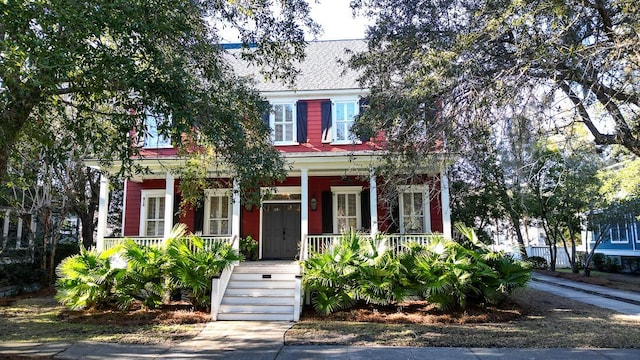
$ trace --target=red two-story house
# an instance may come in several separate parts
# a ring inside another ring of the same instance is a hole
[[[180,180],[169,170],[180,163],[169,141],[151,132],[144,140],[142,164],[152,171],[126,181],[123,211],[123,235],[127,237],[162,238],[178,222],[186,224],[189,230],[207,237],[250,236],[259,241],[259,259],[297,258],[302,242],[310,236],[338,234],[351,228],[367,233],[390,232],[405,234],[451,233],[447,179],[439,167],[424,176],[425,182],[401,187],[395,216],[389,216],[389,205],[378,201],[375,169],[382,151],[382,138],[362,139],[354,137],[350,130],[367,90],[358,87],[355,72],[346,70],[341,61],[347,59],[347,49],[355,51],[364,50],[367,44],[361,40],[310,42],[307,47],[307,55],[293,89],[276,82],[260,81],[256,71],[240,61],[234,63],[238,72],[250,76],[256,74],[258,88],[273,108],[268,120],[272,130],[273,143],[291,167],[285,182],[274,184],[277,191],[258,207],[245,207],[233,199],[233,179],[227,179],[228,188],[208,189],[205,194],[204,207],[189,211],[185,216],[178,216],[177,187]],[[106,196],[101,196],[102,201],[99,213],[98,248],[104,248],[106,226]],[[104,194],[109,187],[103,179],[101,190]]]
[[[167,140],[151,134],[145,139],[144,152],[147,156],[140,162],[152,172],[128,180],[125,185],[123,213],[123,236],[136,239],[142,244],[152,244],[162,240],[177,222],[186,224],[190,231],[201,235],[206,239],[229,239],[250,236],[259,242],[259,259],[293,259],[305,257],[309,250],[316,250],[349,229],[355,229],[366,234],[397,233],[389,237],[396,240],[417,239],[433,232],[451,236],[448,181],[441,168],[433,168],[425,174],[423,183],[400,186],[398,202],[392,211],[389,205],[379,200],[375,168],[383,151],[383,135],[366,140],[353,137],[351,127],[360,111],[361,99],[367,96],[367,89],[358,88],[356,72],[346,70],[341,61],[349,57],[347,50],[364,51],[367,44],[361,40],[310,42],[306,49],[307,55],[292,89],[277,82],[266,82],[258,78],[257,71],[238,60],[233,62],[238,73],[255,77],[258,88],[273,107],[268,120],[272,130],[273,143],[291,167],[283,183],[274,184],[276,192],[264,200],[260,206],[242,206],[233,188],[243,186],[232,179],[222,179],[227,188],[206,189],[204,207],[178,215],[178,178],[170,170],[179,164],[176,152]],[[103,250],[120,239],[105,238],[108,191],[107,181],[104,177],[101,186],[97,247]]]

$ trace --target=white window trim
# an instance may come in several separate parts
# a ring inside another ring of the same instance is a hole
[[[232,229],[231,230],[232,225],[233,207],[232,209],[233,202],[232,189],[226,188],[222,189],[206,189],[205,192],[204,215],[203,228],[203,235],[210,236],[210,223],[209,225],[210,217],[210,207],[211,197],[216,196],[226,196],[228,199],[228,212],[227,216],[228,226],[228,234],[213,234],[213,236],[224,235],[231,235]]]
[[[146,214],[146,200],[151,197],[156,198],[165,198],[166,194],[165,189],[155,189],[151,190],[141,190],[141,200],[140,213],[139,236],[163,236],[165,235],[146,235],[146,222],[147,221]],[[163,220],[166,221],[166,219]]]
[[[269,115],[269,125],[272,132],[271,139],[274,145],[279,146],[283,146],[298,145],[297,138],[297,101],[292,99],[288,99],[286,100],[281,100],[270,103],[272,110]],[[292,141],[275,141],[275,113],[273,109],[275,105],[293,105],[293,120]]]
[[[355,107],[355,116],[357,117],[360,111],[359,98],[349,97],[344,98],[340,97],[338,98],[331,98],[331,109],[332,113],[331,122],[331,144],[334,145],[357,144],[361,144],[363,142],[353,134],[349,128],[349,137],[345,140],[337,140],[337,130],[336,103],[345,103],[350,102],[354,103]],[[352,140],[350,137],[354,137]]]
[[[629,243],[628,232],[628,228],[629,224],[625,222],[627,229],[625,232],[625,237],[626,239],[622,241],[619,240],[615,241],[613,239],[613,234],[614,228],[613,226],[609,229],[610,241],[611,244],[627,244]],[[615,225],[615,229],[618,233],[619,236],[620,234],[620,225],[619,223]]]
[[[356,229],[353,230],[361,230],[362,226],[361,199],[361,195],[363,188],[362,186],[331,186],[332,198],[333,227],[333,231],[336,235],[338,232],[338,207],[337,194],[356,194]]]
[[[398,190],[399,190],[399,207],[400,233],[405,233],[404,214],[404,200],[402,195],[405,193],[423,193],[423,211],[424,215],[423,226],[425,233],[432,233],[431,224],[430,204],[429,187],[426,183],[422,185],[416,185],[400,186]]]
[[[143,141],[143,149],[162,149],[173,148],[171,143],[171,139],[164,136],[161,136],[166,140],[159,144],[157,140],[155,145],[147,145],[147,138],[148,134],[146,132]],[[157,117],[165,117],[164,115],[158,114],[154,114],[150,112],[145,112],[145,117],[143,121],[146,122],[148,117],[153,117],[157,119]],[[172,120],[170,115],[167,118],[170,124]],[[156,134],[158,131],[158,125],[156,122]],[[158,134],[159,139],[161,135]]]

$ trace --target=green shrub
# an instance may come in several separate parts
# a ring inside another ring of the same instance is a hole
[[[208,309],[210,305],[211,279],[233,263],[242,258],[227,243],[217,242],[205,252],[202,239],[195,236],[185,236],[185,226],[180,224],[175,227],[165,245],[161,247],[146,247],[137,245],[133,240],[127,240],[119,246],[99,254],[91,251],[81,250],[80,254],[66,258],[57,268],[58,279],[57,284],[58,293],[56,297],[62,304],[73,309],[96,308],[103,308],[116,305],[122,309],[127,309],[138,300],[144,308],[151,309],[156,308],[162,304],[164,298],[176,288],[186,289],[190,293],[193,306],[200,309]]]
[[[241,256],[226,242],[214,242],[210,248],[205,251],[203,239],[194,235],[184,237],[184,230],[168,239],[166,246],[168,265],[167,274],[171,282],[180,288],[185,289],[189,292],[191,301],[195,308],[208,310],[210,308],[212,279],[235,262],[241,260]]]
[[[501,301],[516,288],[525,286],[530,278],[530,271],[527,265],[502,253],[490,251],[475,235],[470,229],[464,228],[460,232],[466,239],[463,244],[441,238],[435,238],[426,246],[413,243],[407,244],[403,252],[397,256],[387,249],[384,239],[364,239],[353,233],[344,234],[338,242],[322,253],[312,254],[304,263],[303,286],[312,293],[312,303],[317,313],[326,314],[349,307],[359,301],[375,304],[388,304],[402,301],[413,296],[420,296],[443,309],[463,309],[470,304],[494,304]]]
[[[547,260],[543,257],[537,256],[531,256],[526,259],[526,261],[530,266],[530,267],[534,269],[545,270],[548,268],[548,264]]]
[[[98,254],[97,252],[81,249],[81,253],[64,259],[58,266],[56,272],[58,279],[56,284],[57,290],[56,299],[64,305],[74,310],[89,308],[104,308],[115,302],[114,287],[118,277],[122,276],[124,270],[111,265],[110,257],[114,255],[115,251],[108,251]]]
[[[258,242],[251,237],[250,235],[245,238],[240,238],[240,243],[239,245],[240,249],[240,253],[243,255],[245,260],[250,260],[255,261],[258,257]]]

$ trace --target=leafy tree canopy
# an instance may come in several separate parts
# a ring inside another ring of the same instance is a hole
[[[222,50],[218,45],[217,29],[227,26],[238,28],[245,46],[244,58],[263,67],[265,76],[282,79],[294,72],[289,60],[302,58],[304,29],[315,32],[317,26],[308,18],[309,8],[305,0],[270,2],[170,0],[137,1],[123,0],[69,1],[44,0],[40,1],[0,1],[0,180],[6,176],[10,157],[18,142],[30,140],[49,145],[59,142],[61,147],[79,143],[91,145],[91,152],[107,164],[115,160],[122,161],[125,174],[136,171],[133,160],[139,151],[125,135],[133,128],[143,135],[148,131],[143,118],[150,112],[161,114],[168,120],[159,126],[160,133],[171,137],[175,144],[181,144],[181,134],[197,131],[215,149],[218,159],[232,165],[235,177],[252,176],[239,168],[262,169],[268,174],[281,164],[268,140],[268,130],[260,121],[261,108],[259,94],[234,75],[224,59]]]
[[[587,127],[597,144],[619,144],[640,156],[640,35],[640,3],[634,0],[551,1],[547,0],[354,0],[353,8],[371,17],[376,22],[368,31],[369,50],[352,58],[352,65],[363,71],[362,82],[371,87],[371,106],[377,110],[364,116],[361,122],[372,128],[385,130],[389,134],[400,134],[396,148],[419,155],[424,147],[416,146],[408,147],[401,144],[429,144],[445,130],[455,128],[456,132],[449,132],[449,145],[464,138],[465,125],[474,121],[490,122],[536,108],[537,118],[558,127],[579,121]],[[458,141],[461,147],[473,144]],[[439,116],[429,116],[437,111]]]

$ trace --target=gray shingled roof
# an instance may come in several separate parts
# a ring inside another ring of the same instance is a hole
[[[294,90],[300,91],[315,90],[359,89],[357,81],[358,73],[350,69],[345,71],[346,66],[339,61],[346,61],[350,56],[345,49],[357,52],[363,51],[367,48],[365,40],[332,40],[330,41],[319,41],[309,42],[306,47],[306,59],[301,63],[296,64],[296,68],[300,69],[300,73],[296,78],[294,87],[292,88],[278,81],[272,82],[266,82],[256,66],[249,66],[246,62],[239,60],[239,50],[229,50],[229,60],[239,76],[251,76],[256,82],[257,90],[264,92]]]

